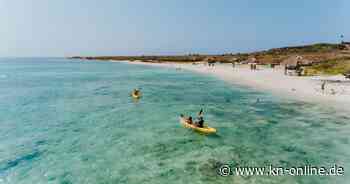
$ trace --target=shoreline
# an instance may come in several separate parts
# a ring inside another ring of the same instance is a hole
[[[326,104],[345,110],[350,106],[350,80],[342,79],[342,76],[325,76],[307,77],[285,76],[282,68],[277,68],[273,69],[259,66],[257,71],[251,71],[248,65],[239,65],[234,68],[228,64],[216,64],[215,67],[209,67],[201,63],[196,65],[179,63],[150,63],[135,61],[132,62],[128,61],[123,61],[125,63],[143,65],[181,69],[190,71],[205,75],[211,75],[231,84],[240,85],[264,92],[269,92],[284,98],[307,102],[313,102]],[[323,91],[322,93],[321,86],[324,80],[327,80],[324,93]],[[343,82],[335,82],[340,79]],[[121,62],[121,61],[111,61],[112,62]]]

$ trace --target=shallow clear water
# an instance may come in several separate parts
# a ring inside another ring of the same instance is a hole
[[[331,108],[307,103],[283,100],[273,96],[242,87],[229,85],[214,78],[172,69],[104,62],[82,62],[60,59],[36,59],[0,59],[0,183],[26,184],[55,183],[67,184],[152,183],[260,183],[348,183],[350,178],[347,172],[350,167],[350,116],[346,113],[341,113]],[[222,177],[217,174],[217,166],[224,163],[245,166],[265,166],[269,164],[288,167],[305,165],[328,166],[335,163],[345,168],[345,176],[335,177],[293,176],[236,176]],[[178,121],[178,115],[182,113],[194,115],[202,106],[205,111],[205,118],[210,125],[218,129],[218,134],[214,136],[204,136],[181,127]],[[130,100],[129,93],[134,87],[141,87],[144,95],[140,101]],[[257,98],[261,99],[259,103],[255,103]]]

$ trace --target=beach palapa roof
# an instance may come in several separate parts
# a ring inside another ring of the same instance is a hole
[[[297,66],[297,65],[299,58],[296,56],[292,56],[290,57],[286,58],[288,59],[283,60],[281,64],[283,65],[290,66]]]
[[[242,64],[256,64],[257,63],[257,59],[255,57],[251,57],[246,60],[239,62]]]
[[[229,59],[229,62],[234,62],[238,61],[238,58],[234,57],[233,57]]]
[[[205,57],[203,61],[207,62],[211,62],[215,60],[215,58],[213,57],[206,57],[206,59]]]
[[[297,66],[298,64],[303,65],[308,65],[313,63],[313,61],[306,59],[301,56],[295,55],[297,56],[291,56],[286,59],[281,63],[282,65],[293,66]]]

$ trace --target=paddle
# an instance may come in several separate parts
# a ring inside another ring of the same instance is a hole
[[[201,109],[198,114],[198,116],[202,116],[203,112],[203,109]]]

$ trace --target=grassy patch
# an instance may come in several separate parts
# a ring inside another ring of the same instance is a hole
[[[344,58],[339,58],[335,59],[327,60],[315,65],[308,67],[305,69],[306,75],[317,75],[321,74],[334,75],[346,73],[349,73],[350,71],[350,57],[342,57]]]

